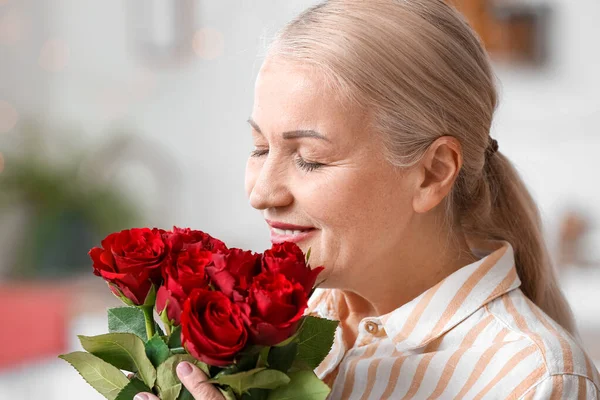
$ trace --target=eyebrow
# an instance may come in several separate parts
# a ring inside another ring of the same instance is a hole
[[[315,138],[323,140],[330,142],[329,139],[318,132],[313,130],[294,130],[292,131],[287,131],[282,133],[283,139],[292,139],[308,137],[311,138]],[[253,129],[257,131],[258,133],[263,134],[258,125],[252,118],[249,118],[247,122],[251,125]]]

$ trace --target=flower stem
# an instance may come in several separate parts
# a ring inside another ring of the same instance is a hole
[[[187,353],[185,349],[182,347],[178,347],[176,348],[170,349],[173,354],[185,354]]]
[[[146,330],[148,340],[150,340],[155,334],[155,323],[153,313],[153,307],[151,306],[142,306],[140,307],[144,313]]]

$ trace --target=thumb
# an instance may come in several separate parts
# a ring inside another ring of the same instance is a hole
[[[192,364],[184,361],[179,363],[176,368],[177,375],[183,384],[192,395],[195,400],[224,400],[224,398],[218,389],[210,383],[207,383],[208,377],[199,368]]]

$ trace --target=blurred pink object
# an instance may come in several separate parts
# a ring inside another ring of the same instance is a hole
[[[0,353],[0,370],[26,363],[54,357],[67,350],[67,326],[69,319],[69,308],[70,293],[66,291],[64,285],[49,283],[0,283],[0,301],[2,325],[0,332],[0,343],[4,344]]]

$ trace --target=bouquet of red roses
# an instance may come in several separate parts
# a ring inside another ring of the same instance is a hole
[[[160,229],[136,228],[111,234],[89,252],[95,274],[104,278],[112,292],[128,306],[108,310],[109,333],[92,337],[78,336],[86,352],[75,352],[59,356],[74,367],[89,384],[109,400],[130,400],[139,392],[153,392],[163,400],[180,400],[193,398],[179,381],[174,370],[180,361],[192,362],[205,372],[227,399],[265,399],[272,400],[294,398],[326,399],[329,389],[313,372],[331,349],[337,322],[304,315],[309,297],[314,289],[317,277],[324,267],[311,268],[308,263],[310,249],[306,255],[293,243],[276,244],[262,254],[228,247],[222,242],[201,231],[174,227],[171,232]],[[161,319],[164,332],[154,317],[156,313]]]

